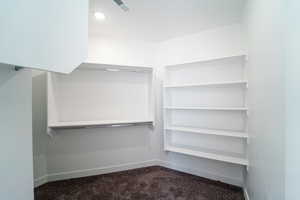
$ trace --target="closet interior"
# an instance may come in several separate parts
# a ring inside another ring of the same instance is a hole
[[[294,200],[298,198],[296,172],[299,167],[296,152],[299,139],[297,127],[299,109],[295,106],[299,92],[297,86],[299,68],[297,42],[299,35],[295,20],[300,8],[295,0],[281,0],[269,2],[265,0],[174,0],[170,1],[146,0],[48,0],[44,1],[28,0],[7,0],[0,5],[0,133],[1,163],[0,177],[6,182],[0,185],[0,196],[6,200],[190,200]]]

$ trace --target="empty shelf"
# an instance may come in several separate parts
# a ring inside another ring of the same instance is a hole
[[[196,133],[210,135],[224,136],[229,137],[246,138],[248,138],[248,134],[244,132],[230,131],[223,130],[205,129],[190,127],[186,127],[173,126],[165,128],[165,130],[176,131],[187,132],[192,133]]]
[[[88,127],[107,126],[117,126],[128,125],[147,124],[152,124],[153,122],[153,120],[133,120],[123,121],[111,120],[107,120],[105,121],[81,121],[63,122],[59,122],[53,123],[48,125],[49,128],[57,129],[68,128],[83,128]]]
[[[189,62],[185,63],[177,64],[169,65],[165,66],[168,68],[173,67],[177,67],[183,65],[197,63],[204,63],[216,61],[227,59],[237,58],[241,57],[245,57],[246,60],[246,53],[242,53],[240,54],[233,55],[218,57],[213,57],[209,58],[196,61]]]
[[[176,88],[193,87],[197,87],[210,86],[227,85],[246,85],[249,83],[246,81],[240,80],[242,81],[235,81],[219,82],[210,82],[195,84],[190,84],[174,85],[169,85],[163,86],[166,88]]]
[[[165,107],[165,109],[172,110],[214,110],[219,111],[217,110],[222,111],[246,111],[249,109],[245,107]]]
[[[232,156],[230,156],[219,154],[216,150],[215,152],[211,151],[207,150],[209,151],[193,150],[182,146],[176,147],[178,146],[171,146],[169,145],[165,147],[166,152],[167,151],[184,154],[192,156],[204,158],[214,160],[226,162],[236,164],[248,166],[248,160],[244,158]]]

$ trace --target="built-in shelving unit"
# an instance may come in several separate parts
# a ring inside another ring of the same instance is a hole
[[[244,70],[246,58],[245,54],[238,55],[219,57],[188,63],[166,66],[165,70],[164,83],[164,149],[168,152],[178,153],[196,157],[236,164],[244,166],[248,166],[247,153],[247,141],[249,137],[247,126],[247,118],[248,110],[246,102],[246,91],[248,84]]]
[[[153,69],[150,67],[128,66],[122,66],[91,63],[84,63],[77,69],[68,76],[52,73],[48,73],[48,127],[51,129],[64,129],[98,127],[109,127],[140,125],[153,125],[154,119],[153,86]]]

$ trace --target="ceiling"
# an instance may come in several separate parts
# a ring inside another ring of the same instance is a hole
[[[208,29],[232,24],[241,22],[242,14],[245,0],[123,0],[126,5],[131,9],[127,12],[125,12],[112,1],[114,0],[90,0],[89,33],[91,35],[97,35],[106,36],[123,39],[132,39],[156,42],[167,40],[171,38],[182,36],[199,32]],[[93,14],[95,11],[99,11],[105,14],[107,20],[103,21],[98,21],[95,19]]]

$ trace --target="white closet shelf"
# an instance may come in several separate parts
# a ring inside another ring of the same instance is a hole
[[[195,84],[190,84],[174,85],[165,85],[164,88],[176,88],[193,87],[201,87],[210,86],[227,85],[246,85],[247,87],[248,81],[241,80],[239,81],[232,81],[216,82],[210,82]]]
[[[102,126],[122,126],[129,125],[148,124],[153,124],[153,120],[131,120],[125,121],[127,120],[122,121],[114,120],[106,120],[104,121],[78,121],[62,122],[58,122],[52,123],[47,126],[50,128],[56,129],[71,128],[78,128],[85,127],[83,128]]]
[[[165,148],[166,151],[174,152],[197,157],[209,159],[214,160],[231,163],[241,165],[248,166],[248,160],[244,158],[241,158],[233,156],[221,155],[217,153],[209,152],[194,150],[189,149],[184,147],[180,147],[168,145]]]
[[[166,66],[167,68],[172,67],[177,67],[183,65],[197,63],[201,63],[217,61],[225,59],[228,59],[241,57],[245,57],[246,60],[247,54],[245,53],[239,53],[241,54],[229,55],[227,56],[213,57],[208,58],[194,61],[184,63],[168,65]]]
[[[246,111],[249,109],[245,107],[166,107],[163,109],[172,110],[208,110],[225,111]]]
[[[205,129],[190,127],[171,126],[170,126],[166,128],[165,129],[165,130],[176,131],[184,132],[195,133],[209,135],[213,135],[229,137],[246,138],[248,138],[248,134],[244,132],[232,131],[221,130],[213,129]]]
[[[125,66],[117,65],[105,64],[89,62],[86,62],[82,64],[76,69],[81,70],[100,70],[114,72],[122,71],[133,72],[139,72],[150,73],[154,70],[153,69],[152,67],[138,66]]]

